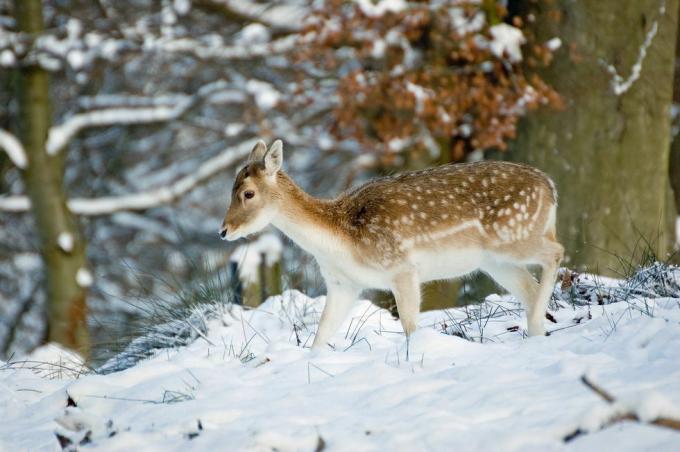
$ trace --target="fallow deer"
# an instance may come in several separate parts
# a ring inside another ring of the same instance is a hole
[[[489,161],[463,164],[451,164],[375,179],[332,200],[318,199],[307,194],[282,170],[283,146],[279,139],[268,148],[260,139],[251,152],[246,165],[238,172],[231,194],[231,202],[219,233],[223,239],[232,241],[257,232],[272,224],[315,258],[327,285],[327,300],[312,347],[324,346],[338,329],[362,290],[372,288],[392,290],[401,322],[407,336],[415,331],[420,307],[420,282],[458,277],[477,270],[485,272],[524,304],[527,312],[528,335],[545,335],[544,318],[564,249],[556,239],[556,217],[557,195],[553,182],[538,169],[515,163]],[[539,265],[542,269],[539,283],[528,270],[527,265]]]

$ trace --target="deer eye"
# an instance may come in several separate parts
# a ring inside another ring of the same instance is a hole
[[[247,199],[252,199],[255,195],[254,191],[249,190],[244,192],[244,198]]]

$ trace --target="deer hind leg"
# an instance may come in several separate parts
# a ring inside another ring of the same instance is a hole
[[[338,330],[354,304],[359,293],[357,290],[337,284],[327,284],[328,289],[326,303],[321,316],[319,326],[316,333],[312,348],[317,348],[325,345]]]
[[[539,285],[531,274],[524,265],[506,262],[490,261],[484,263],[481,269],[524,304],[527,312],[528,327],[529,335],[536,335],[545,333],[542,319],[545,314],[545,310],[541,311],[542,307],[538,300],[540,289]]]
[[[415,270],[398,274],[394,281],[394,285],[392,291],[395,298],[399,315],[405,333],[408,337],[416,330],[421,301],[420,294],[420,282],[417,274]]]
[[[543,240],[540,263],[542,269],[535,309],[527,312],[527,317],[529,328],[529,335],[544,335],[545,331],[543,324],[546,311],[553,291],[560,262],[563,258],[564,248],[551,236],[546,236]]]

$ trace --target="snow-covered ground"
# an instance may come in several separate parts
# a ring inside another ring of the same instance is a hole
[[[551,310],[557,323],[548,322],[551,337],[524,338],[525,320],[521,307],[509,297],[492,296],[479,306],[422,314],[419,331],[412,337],[408,349],[399,322],[367,301],[360,301],[334,341],[334,349],[311,351],[308,347],[325,299],[311,299],[297,292],[286,292],[252,311],[233,306],[209,322],[208,335],[200,335],[190,346],[165,350],[127,370],[106,375],[70,376],[68,357],[61,356],[63,368],[52,366],[52,380],[14,363],[0,370],[0,450],[59,450],[56,433],[85,449],[114,450],[347,450],[610,450],[679,450],[680,433],[643,423],[623,422],[599,429],[614,410],[631,409],[642,419],[680,415],[680,299],[661,298],[587,306],[563,305]],[[579,381],[584,374],[620,400],[615,406],[607,404]],[[54,359],[56,349],[42,348],[32,358],[37,361]],[[579,428],[586,433],[567,443],[562,439]]]

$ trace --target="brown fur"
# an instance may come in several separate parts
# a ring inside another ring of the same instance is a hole
[[[429,169],[376,179],[340,195],[335,200],[321,200],[309,196],[281,171],[276,174],[276,190],[271,189],[261,163],[250,163],[239,172],[235,182],[232,197],[232,206],[239,203],[239,194],[247,187],[255,186],[263,195],[276,198],[288,216],[316,224],[355,245],[355,257],[364,263],[377,262],[387,266],[401,258],[409,250],[403,244],[412,240],[416,246],[436,248],[441,240],[455,240],[459,247],[479,245],[504,253],[521,245],[525,246],[548,233],[554,238],[554,231],[544,231],[550,207],[556,205],[556,194],[553,184],[545,174],[535,168],[515,163],[489,161],[477,163],[445,165]],[[457,225],[477,221],[482,228],[472,226],[450,234],[445,233]]]
[[[259,231],[271,223],[316,258],[328,288],[328,297],[313,346],[323,345],[337,329],[361,288],[380,288],[393,290],[406,335],[416,330],[420,301],[419,283],[442,278],[458,277],[476,270],[484,271],[526,304],[529,335],[544,335],[544,317],[563,250],[555,238],[556,193],[552,181],[539,170],[524,165],[502,162],[489,162],[449,165],[377,179],[330,200],[317,199],[304,192],[280,169],[283,161],[282,141],[276,140],[268,150],[264,141],[258,141],[250,155],[248,164],[238,174],[232,193],[232,200],[220,233],[223,238],[234,240]],[[542,268],[540,281],[536,281],[526,267],[533,264]]]

